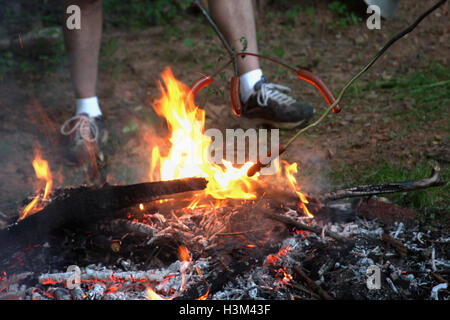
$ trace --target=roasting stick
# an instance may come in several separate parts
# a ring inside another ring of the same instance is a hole
[[[419,16],[415,22],[389,40],[367,65],[362,68],[359,72],[348,81],[340,92],[337,98],[316,121],[301,129],[283,146],[279,145],[279,153],[273,157],[271,152],[266,156],[264,162],[270,161],[266,163],[261,162],[260,160],[248,170],[247,175],[252,176],[261,170],[261,168],[268,165],[272,160],[280,155],[303,133],[313,127],[317,126],[328,114],[332,110],[340,103],[345,92],[357,79],[369,69],[394,43],[415,29],[421,21],[435,10],[444,4],[448,0],[441,0],[420,16]]]

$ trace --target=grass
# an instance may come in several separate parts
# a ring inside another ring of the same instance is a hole
[[[393,100],[407,100],[411,101],[409,113],[413,115],[420,122],[438,120],[444,115],[448,115],[448,105],[450,102],[450,69],[436,62],[427,65],[423,70],[387,80],[381,80],[373,82],[368,85],[368,89],[374,89],[378,91],[382,94],[387,91],[393,94]]]
[[[384,100],[393,99],[392,105],[406,104],[408,109],[402,108],[389,112],[383,122],[386,127],[394,122],[398,125],[389,132],[390,139],[400,139],[417,130],[423,130],[424,126],[433,125],[433,129],[442,130],[437,127],[443,118],[448,117],[448,105],[450,101],[450,70],[437,62],[426,63],[421,71],[411,73],[389,79],[373,81],[366,84],[356,84],[349,88],[347,97],[352,101],[357,101],[366,97],[369,92],[376,92]],[[424,159],[411,169],[404,167],[401,159],[394,163],[381,159],[376,163],[364,163],[356,168],[343,162],[339,163],[329,175],[330,180],[335,184],[348,186],[394,182],[421,179],[429,176],[434,164]],[[444,186],[411,192],[388,195],[386,197],[397,204],[415,209],[429,215],[444,215],[450,211],[450,166],[446,164],[441,164],[441,180],[448,182]],[[443,140],[448,141],[449,126],[443,122]]]
[[[345,29],[352,25],[356,25],[358,24],[360,20],[356,14],[354,13],[356,12],[351,11],[346,4],[340,1],[332,1],[328,6],[329,9],[337,14],[338,18],[335,22],[332,22],[329,27],[332,29],[336,26]]]
[[[0,51],[0,76],[4,76],[8,74],[26,74],[31,73],[37,75],[42,75],[51,73],[58,69],[62,65],[66,58],[66,53],[63,40],[61,39],[51,42],[42,38],[34,44],[32,48],[25,50]]]

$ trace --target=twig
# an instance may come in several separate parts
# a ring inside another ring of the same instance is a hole
[[[267,210],[262,209],[262,212],[269,218],[283,223],[287,225],[293,226],[298,229],[303,230],[309,231],[315,233],[320,236],[323,230],[322,228],[313,226],[309,226],[285,216],[273,213]],[[341,236],[339,234],[325,229],[324,234],[327,236],[344,243],[349,243],[351,240]]]
[[[311,279],[305,274],[299,266],[295,266],[293,267],[295,271],[307,284],[311,289],[319,295],[322,299],[327,300],[333,300],[331,296]]]
[[[382,236],[382,240],[384,241],[393,247],[394,247],[397,252],[403,257],[405,257],[407,254],[407,249],[400,241],[395,239],[389,235],[385,233],[384,233],[380,236]]]
[[[143,223],[132,221],[124,219],[116,219],[112,221],[112,225],[117,226],[123,227],[125,229],[129,232],[132,232],[150,237],[154,236],[156,232],[156,230],[148,225]]]
[[[435,272],[431,272],[430,274],[440,283],[447,283],[449,282],[445,279],[439,274]]]
[[[370,196],[381,194],[401,192],[411,191],[444,185],[445,182],[440,181],[440,168],[437,164],[433,169],[430,177],[425,179],[392,183],[371,185],[359,186],[329,192],[322,195],[317,198],[320,201],[324,202],[346,198]]]

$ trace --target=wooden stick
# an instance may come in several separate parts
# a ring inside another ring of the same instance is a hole
[[[304,273],[302,269],[298,266],[293,267],[295,271],[307,284],[311,289],[319,295],[322,299],[327,300],[333,300],[331,296]]]
[[[273,213],[267,210],[262,210],[265,215],[269,218],[274,220],[279,221],[287,225],[293,226],[297,228],[297,229],[309,231],[317,234],[320,235],[322,234],[322,228],[314,226],[309,226],[285,216]],[[328,230],[325,230],[324,234],[327,236],[344,243],[349,243],[351,240],[341,236],[338,234]]]
[[[323,203],[324,202],[348,198],[369,196],[381,194],[402,192],[413,191],[433,187],[445,185],[445,182],[440,181],[440,168],[437,164],[433,169],[429,178],[418,180],[407,181],[394,183],[378,184],[373,185],[357,186],[345,189],[338,190],[326,193],[315,198]]]
[[[399,240],[395,239],[389,235],[385,233],[384,232],[381,236],[383,241],[384,241],[393,247],[394,247],[397,252],[403,257],[405,257],[407,254],[407,249]]]

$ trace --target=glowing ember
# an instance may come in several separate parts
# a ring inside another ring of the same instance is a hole
[[[268,255],[264,264],[264,266],[273,265],[274,265],[277,263],[281,256],[286,256],[287,253],[292,250],[292,248],[289,244],[288,246],[282,249],[276,254],[274,255],[270,254]]]
[[[282,268],[280,268],[277,270],[278,274],[283,278],[278,282],[281,284],[287,284],[292,280],[292,276],[286,272],[286,267]]]
[[[45,186],[43,194],[41,201],[43,201],[47,198],[51,191],[53,183],[52,175],[47,161],[42,159],[39,152],[37,150],[36,153],[35,158],[32,163],[35,173],[36,177],[41,180],[45,180]],[[40,190],[35,198],[25,207],[20,216],[18,220],[19,221],[25,218],[29,215],[34,213],[38,211],[43,208],[37,206],[40,199],[41,193],[42,195],[42,190]]]

